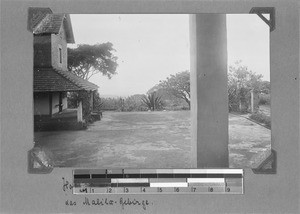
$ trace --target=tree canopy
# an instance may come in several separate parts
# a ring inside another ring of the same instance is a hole
[[[190,93],[190,72],[188,71],[184,71],[177,73],[174,75],[170,75],[166,80],[160,81],[160,82],[157,87],[166,90],[167,92],[168,93],[176,97],[184,100],[189,106],[190,108],[190,100],[191,96]]]
[[[228,85],[231,86],[235,85],[234,86],[239,89],[243,88],[251,90],[259,91],[261,87],[263,75],[261,74],[257,74],[248,69],[248,67],[244,65],[241,64],[243,63],[239,60],[240,61],[236,61],[234,65],[229,66],[228,79]]]
[[[85,44],[78,45],[76,49],[68,48],[68,67],[71,72],[80,77],[87,80],[92,76],[98,73],[103,73],[101,74],[110,78],[116,74],[116,69],[118,65],[117,62],[117,58],[114,54],[115,50],[112,43],[108,42],[107,43],[91,45]]]
[[[237,61],[234,65],[229,66],[228,77],[228,87],[229,109],[231,111],[243,111],[248,108],[249,104],[250,94],[251,89],[256,93],[260,93],[264,89],[268,87],[268,83],[262,81],[263,75],[255,73],[248,69],[248,66],[242,65],[241,61]],[[243,105],[245,109],[241,109]]]
[[[270,94],[271,89],[270,84],[270,82],[268,81],[263,81],[261,85],[260,86],[260,91],[261,93]]]

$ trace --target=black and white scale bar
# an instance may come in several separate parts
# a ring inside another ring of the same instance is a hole
[[[226,178],[131,178],[127,179],[127,178],[110,179],[106,178],[107,179],[74,179],[74,187],[100,187],[107,186],[116,187],[123,186],[121,187],[130,186],[134,186],[138,187],[145,186],[162,187],[169,186],[177,187],[197,185],[205,184],[206,185],[215,185],[235,184],[235,186],[241,185],[243,183],[237,179],[232,179],[226,183]]]
[[[102,169],[96,170],[78,169],[73,171],[74,179],[83,179],[106,178],[112,178],[110,179],[117,178],[243,178],[243,169]]]
[[[135,194],[142,193],[215,193],[238,194],[243,194],[243,169],[90,169],[79,169],[73,171],[74,184],[73,193],[76,194],[91,194],[130,193]]]

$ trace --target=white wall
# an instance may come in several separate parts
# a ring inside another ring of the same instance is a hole
[[[56,35],[54,34],[51,35],[51,49],[52,55],[51,53],[52,59],[51,57],[52,62],[52,66],[57,69],[67,70],[67,47],[66,36],[65,31],[63,27],[61,27],[59,34]],[[62,49],[62,63],[59,62],[59,52],[58,48],[61,47]]]

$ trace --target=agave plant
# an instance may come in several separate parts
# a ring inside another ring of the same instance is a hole
[[[157,96],[155,91],[153,92],[143,96],[142,98],[142,102],[149,108],[149,110],[153,111],[156,110],[161,109],[163,105],[163,100],[162,102],[161,96]]]

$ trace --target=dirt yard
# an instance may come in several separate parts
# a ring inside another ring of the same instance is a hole
[[[102,120],[90,125],[87,130],[75,131],[35,132],[35,141],[52,152],[55,166],[60,167],[77,167],[100,168],[191,168],[191,162],[190,111],[169,111],[165,112],[104,112]],[[270,130],[239,116],[229,115],[229,149],[230,167],[238,168],[241,167],[250,167],[255,165],[261,156],[270,150]]]

